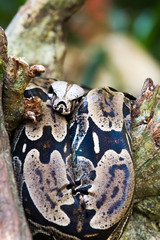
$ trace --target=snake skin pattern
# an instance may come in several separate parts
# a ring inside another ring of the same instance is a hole
[[[125,97],[123,93],[112,91],[108,88],[94,89],[85,94],[82,88],[61,81],[51,85],[52,92],[48,93],[44,88],[34,85],[25,91],[25,97],[38,96],[43,100],[41,118],[35,123],[30,121],[22,125],[20,129],[18,130],[14,139],[13,156],[13,165],[20,198],[33,235],[34,240],[118,240],[121,235],[128,220],[131,210],[134,188],[134,172],[131,154],[130,134],[131,130],[130,107],[130,100]],[[67,117],[64,115],[73,112]]]

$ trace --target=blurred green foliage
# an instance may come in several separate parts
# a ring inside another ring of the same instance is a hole
[[[90,60],[85,67],[82,73],[79,81],[85,85],[87,87],[91,87],[93,82],[94,82],[97,76],[98,71],[103,65],[105,66],[106,53],[101,49],[102,48],[97,46],[91,54],[90,56]]]
[[[0,0],[0,26],[5,29],[8,25],[9,23],[12,19],[18,10],[19,7],[24,4],[26,0]]]
[[[119,31],[127,33],[138,40],[156,59],[160,60],[160,1],[158,0],[144,0],[140,1],[136,0],[135,1],[121,0],[113,0],[114,7],[111,9],[110,14],[110,24],[112,29],[116,31]]]
[[[106,21],[110,20],[108,24],[113,31],[118,31],[126,33],[137,39],[156,59],[160,60],[160,0],[140,0],[142,1],[137,0],[133,1],[125,0],[111,0],[112,6],[111,8],[108,0],[106,0],[106,4],[108,4],[110,9],[109,12],[109,18],[106,16]],[[0,25],[5,29],[9,23],[16,13],[19,7],[24,4],[27,0],[0,0]],[[68,32],[72,35],[72,39],[77,43],[77,36],[74,37],[74,33]],[[97,0],[91,0],[96,2]],[[71,38],[68,39],[71,40]]]

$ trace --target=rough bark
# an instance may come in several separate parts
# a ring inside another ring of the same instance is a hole
[[[41,65],[34,65],[30,67],[29,66],[22,58],[12,57],[8,57],[7,65],[6,70],[4,81],[3,90],[3,99],[2,97],[3,105],[3,112],[5,121],[5,125],[7,130],[9,134],[17,127],[22,120],[25,110],[25,106],[24,91],[26,88],[31,79],[43,72],[45,71],[45,68]]]
[[[7,42],[6,38],[2,29],[0,27],[0,239],[9,240],[31,240],[31,236],[24,216],[23,211],[20,205],[17,193],[17,190],[14,178],[10,153],[10,149],[9,140],[7,132],[5,128],[4,121],[2,106],[2,91],[3,81],[5,76],[5,72],[7,65],[8,60],[7,53]]]
[[[25,57],[25,59],[29,65],[37,64],[41,64],[46,68],[45,77],[51,77],[63,80],[63,63],[66,50],[64,31],[63,27],[64,23],[86,0],[47,0],[43,1],[39,0],[28,0],[26,4],[21,8],[7,29],[6,32],[9,44],[9,56]]]
[[[160,102],[159,98],[160,94],[160,86],[154,86],[154,85],[151,79],[147,79],[140,95],[134,103],[132,110],[132,142],[133,156],[135,169],[136,183],[133,213],[128,225],[128,226],[121,239],[124,240],[156,240],[160,239],[160,153]],[[7,30],[7,34],[9,42],[9,54],[19,57],[25,57],[27,62],[30,64],[43,64],[47,70],[45,76],[61,79],[63,79],[63,63],[66,49],[65,45],[63,27],[64,21],[71,15],[83,4],[84,0],[61,0],[63,1],[57,0],[36,1],[36,7],[34,6],[35,1],[29,0],[24,7],[22,7]],[[5,154],[9,152],[8,142],[5,148],[1,148],[2,153]],[[1,122],[2,134],[0,140],[4,138],[3,132],[4,131],[4,123],[2,118]],[[3,77],[5,67],[2,63],[1,73]],[[6,154],[7,161],[9,159]],[[7,238],[0,238],[8,240]]]
[[[132,109],[132,147],[134,164],[136,183],[134,201],[133,213],[126,230],[122,236],[122,240],[152,240],[160,240],[160,97],[160,85],[154,86],[152,79],[146,79],[143,87],[141,93],[134,103]]]

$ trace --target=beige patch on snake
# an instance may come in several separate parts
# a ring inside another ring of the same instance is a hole
[[[90,222],[90,226],[95,229],[107,229],[119,221],[123,216],[127,210],[131,202],[134,188],[134,172],[131,158],[127,150],[123,149],[119,155],[115,151],[111,150],[107,150],[99,162],[96,168],[96,177],[93,183],[92,182],[92,187],[88,190],[89,194],[84,196],[84,199],[86,203],[86,209],[95,209],[96,213],[93,217]]]
[[[57,150],[53,151],[51,155],[50,162],[46,164],[41,163],[39,159],[39,151],[33,148],[27,155],[25,160],[24,167],[24,175],[25,181],[31,197],[34,203],[39,211],[43,216],[47,220],[62,226],[67,226],[70,222],[70,218],[61,210],[60,206],[65,205],[70,205],[74,203],[74,199],[73,199],[71,190],[66,189],[66,186],[70,183],[67,179],[66,172],[66,167],[61,155]]]
[[[51,106],[50,101],[49,99],[48,101],[44,103],[43,101],[42,106],[42,117],[40,121],[37,121],[37,123],[30,122],[26,124],[25,128],[25,132],[28,138],[33,141],[41,138],[43,134],[43,127],[46,126],[50,126],[52,134],[56,141],[59,142],[63,141],[66,136],[67,132],[67,123],[65,117],[53,111],[53,114],[51,114],[51,108],[47,106]]]
[[[123,108],[122,110],[124,99],[124,94],[119,92],[114,92],[108,89],[108,88],[98,89],[94,89],[89,92],[87,96],[88,107],[89,115],[95,123],[101,130],[106,131],[112,131],[110,130],[119,131],[119,133],[122,129],[123,123]]]

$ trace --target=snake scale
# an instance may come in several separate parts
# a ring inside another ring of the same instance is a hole
[[[130,133],[131,133],[130,100],[123,93],[111,91],[109,88],[92,89],[85,94],[82,88],[74,84],[73,85],[63,81],[57,81],[50,85],[49,93],[44,87],[33,84],[25,91],[25,97],[30,97],[37,96],[42,99],[42,113],[40,118],[37,122],[29,121],[23,124],[16,133],[13,146],[13,165],[20,198],[33,235],[34,240],[118,240],[123,232],[129,217],[131,210],[134,188],[134,172],[131,154]]]

